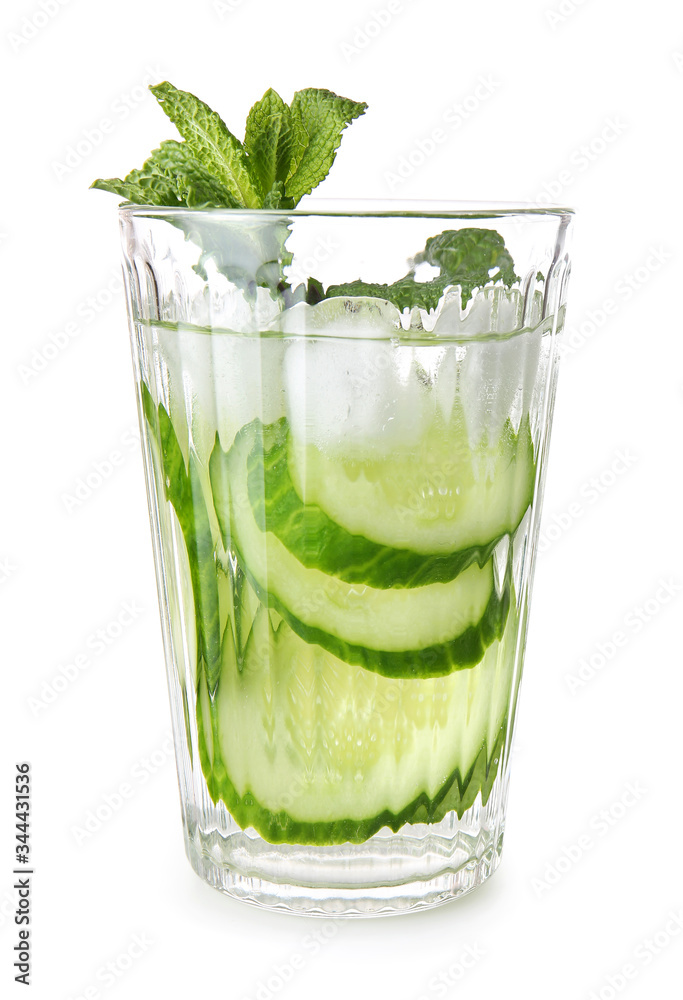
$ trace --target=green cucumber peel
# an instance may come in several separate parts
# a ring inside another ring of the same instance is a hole
[[[333,844],[346,841],[363,842],[384,826],[396,831],[405,823],[438,823],[451,811],[461,816],[479,800],[486,804],[504,757],[508,715],[507,684],[512,681],[512,664],[507,663],[508,682],[500,672],[503,649],[492,649],[479,667],[484,673],[458,684],[461,695],[451,708],[465,725],[470,725],[467,691],[473,696],[473,742],[460,738],[441,762],[433,783],[423,755],[407,760],[388,786],[375,770],[384,752],[393,754],[394,744],[390,732],[382,732],[381,713],[396,711],[396,700],[408,696],[405,711],[425,737],[424,723],[418,703],[410,697],[411,682],[362,680],[364,670],[343,679],[344,664],[325,663],[326,654],[317,647],[305,646],[272,609],[249,600],[252,626],[241,665],[231,628],[225,630],[222,669],[217,692],[210,700],[202,677],[197,695],[197,722],[201,765],[213,801],[222,800],[242,828],[253,827],[270,842]],[[355,707],[364,721],[357,733],[367,746],[352,754],[334,738],[351,737],[345,709],[331,705],[327,751],[309,773],[307,752],[317,718],[325,718],[320,696],[335,698],[335,694],[343,699],[359,697]],[[272,757],[259,746],[255,761],[249,748],[253,727],[264,727],[262,739],[273,741],[280,732],[282,758]],[[329,669],[329,686],[316,696],[314,678]],[[363,790],[356,784],[362,759],[368,767]],[[380,717],[374,728],[366,713],[374,704]],[[328,765],[336,779],[330,786],[325,776]],[[290,761],[287,746],[291,738],[294,756]],[[233,714],[245,698],[238,720]],[[494,703],[504,711],[489,714]],[[407,735],[412,725],[397,729]],[[423,750],[431,742],[420,739]],[[450,697],[456,697],[454,688],[449,685]],[[296,690],[302,697],[289,700]],[[386,723],[393,732],[391,717]]]
[[[251,500],[246,503],[250,510],[239,513],[232,477],[243,474],[247,479],[247,469],[241,467],[254,448],[255,421],[241,429],[228,453],[223,452],[217,437],[209,462],[209,471],[214,507],[226,551],[232,550],[242,571],[261,603],[273,609],[284,619],[295,634],[308,643],[319,645],[343,661],[391,678],[419,678],[443,676],[476,665],[494,640],[502,637],[510,605],[509,572],[505,576],[505,583],[499,593],[494,583],[479,618],[445,641],[412,649],[387,650],[353,642],[302,619],[291,610],[282,594],[274,590],[272,581],[256,576],[250,563],[249,553],[244,552],[237,523],[243,517],[255,518]],[[338,572],[326,574],[340,579]],[[293,560],[297,557],[286,550]]]
[[[157,407],[146,384],[142,381],[140,387],[143,411],[150,432],[158,444],[166,499],[172,504],[179,522],[187,549],[195,607],[198,672],[203,664],[210,692],[216,689],[221,666],[221,641],[216,552],[196,459],[191,451],[187,465],[168,413],[162,404]]]
[[[214,802],[223,801],[230,814],[242,829],[252,828],[269,843],[332,845],[344,843],[363,843],[386,826],[396,833],[407,823],[438,823],[450,812],[455,812],[459,819],[481,797],[482,805],[486,805],[501,766],[507,735],[507,721],[502,725],[490,750],[484,743],[473,765],[463,776],[457,767],[446,779],[434,798],[423,792],[397,813],[386,809],[375,816],[363,819],[341,819],[310,822],[298,820],[285,811],[274,812],[262,806],[250,791],[239,794],[229,776],[219,752],[219,735],[216,729],[212,734],[206,734],[202,715],[198,711],[198,728],[200,761],[210,795]],[[213,758],[208,753],[207,738],[212,740]],[[212,712],[212,725],[216,724]]]
[[[284,417],[275,423],[263,426],[257,420],[254,425],[255,443],[247,460],[249,496],[256,522],[261,530],[272,532],[303,565],[337,577],[348,583],[366,585],[379,589],[417,587],[435,583],[447,583],[475,561],[481,568],[487,561],[506,531],[481,544],[449,553],[426,554],[379,544],[357,534],[352,534],[335,522],[317,505],[303,502],[296,490],[289,471],[288,454],[288,422]],[[223,532],[227,528],[226,511],[219,518]],[[217,454],[214,463],[227,458],[224,452]]]
[[[456,670],[472,668],[478,664],[493,641],[502,637],[510,606],[510,587],[507,583],[500,595],[493,587],[489,601],[479,621],[468,627],[452,640],[417,649],[394,650],[380,650],[349,642],[318,627],[305,623],[292,614],[282,599],[253,577],[233,539],[233,546],[246,577],[261,603],[277,611],[296,635],[308,643],[319,645],[342,661],[393,679],[420,679],[447,675]]]

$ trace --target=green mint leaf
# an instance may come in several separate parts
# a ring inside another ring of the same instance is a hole
[[[324,288],[319,280],[311,276],[306,284],[305,301],[310,305],[314,305],[321,301],[325,298]]]
[[[360,279],[347,283],[328,287],[325,297],[352,297],[357,296],[379,298],[392,302],[399,310],[410,309],[417,306],[431,311],[437,307],[440,299],[447,287],[452,284],[450,280],[438,277],[428,282],[416,282],[410,274],[391,284],[368,283]]]
[[[276,209],[280,208],[283,200],[284,190],[284,185],[282,181],[276,181],[272,186],[268,192],[263,202],[263,209]]]
[[[188,146],[191,153],[229,192],[242,207],[257,208],[261,203],[261,193],[259,184],[250,167],[244,147],[230,131],[219,115],[206,104],[190,93],[178,89],[168,82],[149,87],[165,113],[175,125]]]
[[[327,175],[333,163],[346,126],[366,111],[367,104],[350,100],[323,89],[308,88],[295,93],[291,106],[291,118],[293,137],[291,160],[285,187],[286,193],[296,203],[305,195],[310,193]]]
[[[181,202],[178,196],[175,178],[167,176],[162,169],[157,157],[161,150],[155,150],[145,162],[141,168],[132,170],[125,178],[98,179],[90,186],[117,194],[134,203],[145,205],[166,206],[178,206]]]
[[[253,172],[258,177],[262,191],[270,193],[278,182],[284,184],[288,176],[293,146],[293,133],[290,109],[271,87],[251,109],[247,118],[244,145]],[[277,205],[266,205],[264,200],[263,207],[280,207]]]
[[[94,181],[90,186],[92,188],[106,191],[117,195],[127,201],[136,204],[161,204],[157,201],[150,201],[148,194],[140,185],[127,179],[113,178],[103,179],[101,178]]]
[[[462,289],[463,307],[471,297],[475,288],[500,280],[509,288],[517,278],[514,271],[514,262],[499,233],[491,230],[474,228],[454,231],[449,230],[428,239],[424,250],[415,257],[415,264],[426,262],[441,269],[441,274],[450,278],[450,284],[459,284]]]
[[[190,208],[198,207],[239,208],[239,204],[228,189],[219,182],[192,154],[186,143],[170,140],[161,143],[159,149],[153,151],[142,170],[157,171],[158,176],[165,178],[173,187],[179,203]]]
[[[229,191],[218,182],[192,155],[186,144],[170,140],[161,143],[160,147],[153,151],[140,169],[131,171],[123,180],[116,178],[96,181],[90,186],[115,193],[135,203],[177,207],[240,207]]]
[[[262,207],[265,209],[276,209],[289,210],[294,208],[294,204],[293,199],[284,196],[284,185],[282,181],[275,182],[265,198]]]
[[[244,207],[231,193],[192,153],[188,144],[172,140],[161,143],[159,148],[153,151],[140,169],[131,171],[125,178],[98,179],[90,186],[117,194],[134,203],[173,207],[204,208],[220,207],[239,208]]]
[[[429,310],[436,308],[442,295],[449,286],[460,285],[463,309],[476,289],[500,280],[508,288],[518,279],[514,271],[514,264],[501,236],[493,230],[471,228],[460,230],[449,230],[428,239],[424,250],[417,254],[410,272],[406,276],[391,284],[368,283],[361,280],[328,287],[326,297],[351,296],[369,296],[388,300],[402,310],[417,306]],[[441,273],[429,281],[415,281],[415,267],[424,262],[439,268]]]

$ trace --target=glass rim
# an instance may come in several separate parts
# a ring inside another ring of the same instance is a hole
[[[572,207],[553,205],[541,206],[532,202],[465,201],[429,199],[365,199],[351,198],[317,199],[304,200],[304,206],[291,209],[237,208],[190,208],[183,206],[160,206],[123,203],[118,206],[119,216],[127,218],[154,218],[175,217],[183,215],[230,219],[243,218],[321,217],[360,218],[451,218],[456,219],[539,218],[568,219],[576,213]]]

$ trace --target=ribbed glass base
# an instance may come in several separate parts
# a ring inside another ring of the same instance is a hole
[[[207,830],[205,813],[201,830],[197,815],[189,814],[186,829],[186,850],[194,871],[212,886],[237,899],[278,911],[330,918],[399,914],[436,907],[473,889],[490,876],[501,861],[503,808],[498,780],[485,808],[479,799],[460,819],[452,812],[439,824],[404,825],[396,834],[386,828],[362,844],[343,844],[334,846],[269,844],[251,830],[241,831],[225,813]]]

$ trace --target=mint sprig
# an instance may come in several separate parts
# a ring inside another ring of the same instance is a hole
[[[131,171],[125,178],[98,179],[90,186],[115,193],[132,203],[159,206],[196,208],[205,207],[291,209],[327,176],[336,156],[343,130],[366,110],[367,104],[341,97],[327,90],[311,88],[296,92],[289,107],[272,88],[250,109],[243,143],[232,133],[218,113],[192,94],[164,82],[149,87],[163,110],[176,127],[184,142],[167,141],[151,154],[140,169]]]
[[[150,88],[164,112],[175,125],[183,141],[163,141],[141,167],[120,178],[98,179],[90,186],[116,194],[134,204],[167,207],[289,210],[328,175],[346,126],[363,113],[368,105],[338,96],[327,90],[309,88],[296,93],[289,107],[272,88],[249,110],[243,143],[232,133],[218,113],[192,94],[164,82]],[[287,303],[295,299],[283,271],[292,258],[284,245],[289,234],[288,221],[275,219],[270,227],[233,226],[229,234],[212,216],[180,216],[171,221],[202,249],[195,270],[206,280],[208,262],[251,297],[258,286],[270,288],[272,295],[282,295]]]
[[[445,290],[449,287],[459,285],[461,289],[461,300],[464,308],[476,289],[491,282],[500,281],[508,288],[518,279],[514,271],[514,262],[500,235],[493,230],[472,228],[460,230],[448,230],[427,240],[424,250],[416,255],[409,273],[392,284],[367,283],[361,279],[348,283],[327,287],[326,297],[369,296],[388,300],[402,310],[418,306],[431,311],[436,308]],[[427,281],[416,281],[416,268],[424,262],[439,268],[440,274]]]
[[[327,177],[347,126],[366,111],[367,104],[341,97],[326,89],[307,88],[295,93],[289,106],[271,87],[248,113],[243,143],[232,133],[218,113],[192,94],[164,82],[149,88],[183,139],[163,141],[140,167],[121,178],[98,179],[90,186],[111,192],[134,204],[164,207],[290,210]],[[391,284],[368,283],[361,279],[325,288],[314,276],[293,290],[283,271],[293,260],[286,246],[291,224],[287,217],[264,218],[263,226],[234,225],[227,232],[220,219],[199,213],[171,219],[202,250],[194,270],[207,280],[209,263],[251,297],[257,287],[265,287],[287,307],[303,299],[311,305],[327,297],[366,296],[388,300],[402,310],[417,307],[434,310],[447,288],[460,285],[463,308],[478,288],[498,280],[509,288],[516,280],[513,261],[499,233],[485,229],[448,230],[427,240],[424,250],[416,255],[407,274]],[[417,268],[425,262],[440,272],[429,280],[418,280]]]

